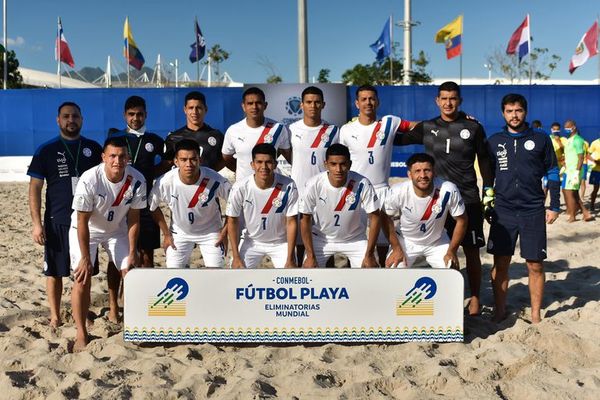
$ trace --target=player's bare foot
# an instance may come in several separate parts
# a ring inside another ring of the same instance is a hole
[[[119,316],[118,312],[109,312],[108,317],[109,322],[116,324],[120,323]]]
[[[570,218],[566,221],[569,223],[572,223],[576,221],[576,219],[574,218]]]
[[[49,326],[54,329],[56,329],[62,325],[62,320],[61,322],[60,318],[51,318],[50,323],[49,321]]]
[[[481,310],[480,303],[478,297],[474,296],[472,296],[468,304],[468,312],[470,316],[476,316],[480,314]]]
[[[595,220],[595,217],[591,215],[587,214],[589,215],[586,217],[584,217],[584,221],[586,222],[590,222]]]
[[[73,345],[73,353],[81,352],[85,350],[86,347],[89,342],[89,338],[87,337],[78,337],[75,341]]]
[[[538,314],[536,315],[532,314],[532,316],[531,320],[532,324],[536,324],[541,322],[542,319],[540,315]]]

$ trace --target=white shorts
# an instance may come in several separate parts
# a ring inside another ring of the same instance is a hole
[[[383,186],[385,187],[375,188],[375,191],[380,204],[381,205],[380,212],[384,212],[384,203],[388,195],[390,189],[389,186]],[[378,234],[377,242],[377,246],[381,247],[382,246],[389,246],[389,242],[385,236],[380,226],[380,230]]]
[[[117,236],[107,237],[94,237],[90,234],[90,241],[89,245],[90,255],[90,260],[95,261],[99,245],[104,248],[108,255],[109,261],[113,262],[119,270],[126,270],[129,266],[129,241],[126,233],[118,233]],[[71,227],[69,231],[69,248],[71,268],[73,271],[77,268],[82,257],[81,254],[76,228]]]
[[[257,241],[250,239],[243,239],[240,241],[239,250],[240,256],[243,261],[245,266],[250,269],[258,268],[264,256],[268,255],[271,259],[275,268],[284,268],[287,260],[288,248],[288,243],[266,243]]]
[[[313,235],[313,246],[316,260],[319,267],[325,268],[328,258],[337,253],[340,253],[346,256],[350,262],[351,268],[361,268],[367,248],[368,240],[362,240],[338,243],[328,242],[323,238]]]
[[[223,246],[214,246],[219,237],[219,232],[206,234],[196,238],[183,238],[173,235],[174,243],[177,249],[173,249],[172,247],[168,247],[166,251],[166,262],[167,268],[187,268],[195,245],[199,246],[205,266],[209,268],[221,268],[225,265],[224,260],[225,256]]]
[[[449,241],[444,229],[443,233],[438,241],[431,245],[422,245],[413,243],[399,235],[398,238],[404,253],[405,260],[395,267],[400,268],[410,268],[418,257],[424,257],[429,265],[434,268],[450,268],[446,266],[443,259],[447,252],[449,245]]]

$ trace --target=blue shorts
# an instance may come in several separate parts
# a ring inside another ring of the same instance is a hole
[[[487,249],[488,253],[499,256],[512,256],[515,250],[517,238],[519,238],[520,246],[520,256],[527,260],[540,261],[547,258],[547,242],[545,216],[545,210],[536,213],[525,216],[521,215],[517,216],[514,212],[494,210],[493,222],[490,229]]]
[[[583,181],[587,179],[588,165],[589,164],[585,163],[582,166]]]
[[[69,248],[69,225],[55,224],[50,221],[45,221],[44,225],[45,237],[46,239],[44,249],[44,266],[43,271],[44,275],[51,277],[66,277],[70,276],[71,272]],[[98,259],[96,256],[93,275],[97,275],[99,272]]]
[[[589,179],[589,183],[592,185],[600,185],[600,171],[591,171]]]

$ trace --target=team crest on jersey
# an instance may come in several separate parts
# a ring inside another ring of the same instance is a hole
[[[264,143],[270,143],[268,144],[272,143],[273,139],[273,135],[269,133],[264,136]]]
[[[385,138],[386,134],[384,131],[378,131],[376,135],[377,139],[382,140]]]
[[[297,117],[302,115],[301,103],[301,99],[297,96],[293,96],[288,98],[286,102],[285,106],[287,113],[294,117]]]
[[[442,207],[441,205],[436,203],[432,207],[432,211],[434,214],[438,214],[442,211]]]
[[[216,146],[217,142],[216,138],[212,136],[211,135],[208,139],[208,141],[209,145],[214,146],[212,147]]]
[[[469,130],[465,129],[464,129],[460,131],[460,137],[465,140],[469,139],[471,134]]]
[[[529,151],[533,150],[535,147],[535,142],[532,140],[527,140],[524,144],[524,148]]]
[[[272,200],[274,201],[272,202],[273,206],[278,208],[279,207],[283,204],[282,201],[283,200],[279,197],[276,198]]]
[[[147,152],[152,152],[154,151],[154,147],[152,143],[146,143],[144,147]]]
[[[210,196],[206,193],[204,192],[200,194],[198,198],[200,203],[204,204],[205,203],[206,203],[209,197]]]
[[[92,153],[91,149],[90,149],[86,147],[82,150],[82,152],[84,156],[89,158],[90,156],[91,158]]]
[[[356,196],[352,193],[346,197],[346,203],[349,204],[354,204],[356,201]]]

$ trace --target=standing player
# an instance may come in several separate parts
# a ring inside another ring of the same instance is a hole
[[[302,197],[305,189],[306,183],[313,176],[325,171],[325,151],[333,144],[339,142],[338,128],[323,121],[321,117],[321,113],[325,106],[324,96],[322,90],[314,86],[310,86],[303,90],[301,97],[301,107],[303,111],[303,119],[292,123],[289,127],[293,163],[291,169],[291,176],[297,187],[299,197]],[[304,252],[304,247],[300,242],[297,246],[297,254],[298,264],[302,263]]]
[[[246,117],[226,130],[223,146],[223,158],[227,167],[236,173],[236,181],[240,181],[253,173],[250,165],[252,160],[252,149],[256,144],[267,143],[272,144],[284,157],[291,164],[291,154],[289,132],[283,124],[265,117],[264,113],[268,104],[265,100],[265,94],[260,88],[252,87],[245,90],[242,97],[242,108]]]
[[[477,121],[469,118],[458,109],[462,101],[459,86],[454,82],[446,82],[439,86],[436,103],[440,111],[440,116],[417,124],[413,130],[399,138],[400,144],[423,144],[426,152],[436,160],[435,171],[437,177],[454,183],[459,189],[464,201],[469,224],[462,245],[466,259],[466,266],[471,295],[468,309],[471,316],[479,313],[480,307],[481,263],[479,249],[485,245],[483,229],[483,217],[474,165],[476,156],[483,181],[484,190],[488,195],[483,199],[488,203],[493,200],[493,193],[490,189],[492,185],[492,174],[484,129]],[[454,219],[447,219],[447,231],[450,236],[454,229]]]
[[[46,289],[50,311],[50,326],[55,328],[61,325],[60,306],[63,288],[62,278],[70,276],[70,265],[68,235],[73,194],[80,175],[88,169],[100,163],[102,150],[99,144],[80,135],[83,120],[79,106],[71,102],[65,102],[58,107],[58,115],[56,120],[60,130],[59,136],[39,146],[33,157],[27,173],[30,177],[29,190],[29,205],[33,226],[32,235],[34,242],[44,246],[44,268],[43,272],[46,277]],[[41,197],[45,179],[47,183],[44,219],[41,218]]]
[[[164,156],[166,167],[163,171],[164,173],[172,166],[175,155],[175,144],[182,139],[190,139],[196,141],[200,148],[201,160],[202,166],[208,167],[218,172],[225,166],[222,156],[222,149],[224,136],[220,131],[209,126],[205,121],[208,110],[205,95],[197,91],[191,91],[185,97],[185,101],[183,109],[186,117],[186,125],[170,133],[165,140],[165,152]]]
[[[385,211],[390,217],[400,213],[400,236],[396,237],[392,220],[387,216],[387,222],[382,228],[392,247],[392,251],[386,261],[386,267],[411,267],[417,257],[424,256],[429,264],[434,268],[459,268],[456,252],[465,234],[468,223],[463,200],[458,189],[455,184],[434,177],[434,158],[424,153],[418,153],[412,155],[407,161],[408,174],[410,181],[403,182],[392,186],[385,202]],[[448,214],[457,221],[450,241],[444,227]]]
[[[338,143],[330,146],[326,152],[326,171],[315,176],[308,181],[304,195],[300,202],[299,211],[302,215],[301,224],[301,232],[306,251],[306,255],[302,266],[306,268],[324,267],[328,258],[338,252],[348,257],[352,268],[369,267],[377,267],[377,261],[374,254],[379,230],[380,217],[379,213],[380,205],[376,192],[368,179],[356,172],[350,170],[352,164],[348,147]],[[370,224],[368,239],[366,235],[367,217]]]
[[[584,221],[591,221],[594,219],[583,203],[583,201],[579,194],[580,185],[585,178],[583,168],[586,156],[586,151],[583,138],[579,134],[575,121],[571,120],[567,120],[564,124],[564,128],[569,136],[565,148],[565,172],[564,179],[562,183],[563,192],[567,207],[568,222],[575,222],[578,211],[582,211]]]
[[[73,350],[81,351],[89,341],[85,321],[89,309],[92,265],[91,260],[95,259],[100,245],[107,251],[109,260],[113,262],[124,277],[130,267],[138,264],[137,241],[140,225],[140,210],[146,208],[146,185],[143,175],[128,164],[129,160],[126,140],[121,137],[112,137],[105,141],[102,154],[103,163],[85,172],[81,177],[77,185],[73,201],[73,211],[69,235],[71,266],[73,271],[74,283],[72,293],[72,308],[77,330],[77,335]]]
[[[385,200],[386,194],[389,189],[389,181],[394,139],[397,132],[407,132],[414,124],[392,115],[387,115],[378,120],[377,111],[379,104],[378,94],[374,86],[368,85],[362,85],[356,91],[355,105],[359,112],[358,118],[342,126],[340,130],[340,143],[348,147],[351,155],[352,169],[362,175],[368,178],[374,188],[382,205]],[[384,265],[388,249],[388,243],[382,233],[378,239],[377,249],[380,265]]]
[[[219,199],[226,201],[230,190],[230,184],[226,179],[210,168],[201,166],[200,148],[196,142],[190,139],[182,139],[175,144],[175,168],[157,179],[149,200],[151,213],[163,231],[167,268],[186,268],[195,245],[199,246],[206,267],[217,268],[224,266],[226,228],[222,227]],[[168,205],[171,212],[171,224],[168,228],[164,216],[159,207],[161,203]]]
[[[257,268],[265,255],[270,256],[275,268],[286,268],[297,267],[294,253],[297,233],[298,195],[294,181],[289,178],[274,172],[277,165],[275,148],[271,144],[263,143],[255,146],[252,151],[252,167],[254,174],[235,184],[233,188],[227,204],[228,230],[232,253],[232,268]],[[239,220],[242,216],[246,224],[241,242],[238,251],[239,233]]]
[[[547,256],[546,224],[554,223],[559,214],[559,190],[558,167],[551,140],[548,135],[535,131],[527,126],[525,121],[527,113],[527,101],[521,94],[507,94],[502,100],[502,111],[506,124],[505,129],[489,138],[489,148],[495,172],[495,206],[493,210],[487,251],[495,256],[491,275],[495,302],[495,321],[500,321],[505,317],[508,282],[508,271],[518,236],[520,241],[521,257],[526,259],[529,277],[529,288],[531,303],[532,322],[539,323],[545,279],[543,267],[543,261]],[[545,210],[544,195],[540,182],[545,174],[548,178],[548,186],[550,193],[550,209]]]
[[[595,209],[595,203],[598,192],[600,185],[600,139],[595,139],[591,144],[588,150],[590,160],[594,162],[592,170],[590,174],[589,182],[593,187],[590,197],[590,208],[593,212]]]

